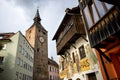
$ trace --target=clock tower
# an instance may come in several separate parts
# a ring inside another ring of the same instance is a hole
[[[34,49],[34,59],[33,74],[33,80],[49,80],[48,71],[48,38],[47,34],[48,34],[44,27],[41,25],[41,19],[39,15],[39,11],[38,8],[35,16],[33,20],[34,20],[34,22],[32,26],[26,31],[26,37],[27,39]]]

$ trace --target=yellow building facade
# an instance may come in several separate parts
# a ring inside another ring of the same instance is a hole
[[[77,40],[76,41],[73,48],[73,46],[71,46],[65,53],[65,55],[60,56],[59,60],[60,66],[59,64],[60,68],[60,72],[59,75],[61,79],[62,80],[78,80],[76,79],[85,80],[93,79],[96,80],[103,80],[99,66],[99,64],[95,54],[94,55],[94,51],[91,48],[88,42],[87,43],[84,39],[80,38]]]
[[[59,73],[61,80],[103,80],[103,79],[99,66],[98,59],[96,58],[95,51],[91,49],[89,42],[88,37],[85,30],[84,23],[82,19],[82,16],[80,15],[80,11],[79,7],[75,7],[71,9],[67,8],[66,11],[65,9],[66,13],[60,25],[53,38],[53,40],[56,40],[57,55],[59,55],[59,69],[60,67]]]

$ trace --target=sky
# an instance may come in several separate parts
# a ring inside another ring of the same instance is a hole
[[[15,32],[21,31],[25,36],[25,32],[33,23],[33,19],[36,13],[37,7],[39,10],[40,17],[41,19],[41,23],[44,28],[48,31],[48,56],[49,58],[53,57],[56,62],[58,62],[58,58],[56,48],[56,42],[52,40],[61,22],[62,21],[65,14],[65,9],[68,8],[72,8],[78,6],[78,0],[0,0],[0,33],[13,32],[17,33]]]

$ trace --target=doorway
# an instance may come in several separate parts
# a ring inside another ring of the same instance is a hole
[[[88,80],[97,80],[95,73],[91,73],[89,74],[88,75]]]

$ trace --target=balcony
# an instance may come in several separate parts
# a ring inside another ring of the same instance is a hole
[[[102,18],[94,25],[93,26],[88,32],[89,32],[89,36],[90,42],[92,47],[98,46],[98,43],[99,45],[101,42],[106,40],[107,39],[111,36],[112,36],[117,33],[120,32],[120,10],[116,7],[113,8]],[[104,46],[100,46],[100,44],[99,47],[103,47]]]
[[[70,48],[71,45],[75,43],[76,40],[80,37],[82,36],[80,35],[85,35],[85,31],[82,20],[80,16],[72,16],[71,19],[68,19],[73,21],[68,21],[68,23],[71,22],[73,22],[71,26],[67,31],[57,43],[57,55],[63,55],[66,50]]]

